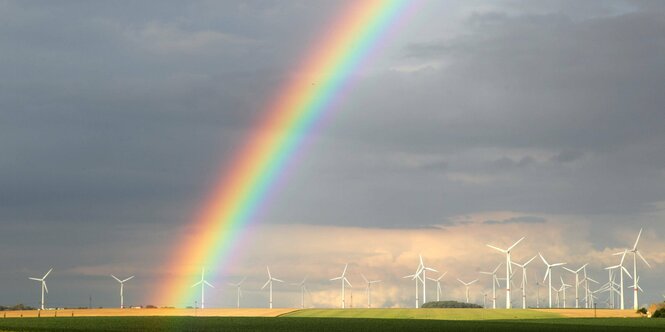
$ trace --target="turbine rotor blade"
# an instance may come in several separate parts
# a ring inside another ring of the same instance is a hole
[[[128,281],[132,279],[133,278],[135,277],[133,276],[131,276],[121,281],[123,282],[123,283]]]
[[[121,283],[122,283],[122,281],[113,275],[111,275],[113,274],[109,275],[117,281]]]
[[[639,251],[635,250],[635,254],[636,252],[637,254],[648,267],[651,268],[650,264],[649,264]]]
[[[632,279],[633,278],[625,267],[621,266],[621,267],[626,274]]]
[[[42,279],[44,279],[52,272],[53,268],[50,268],[46,274],[44,275]]]
[[[638,234],[638,236],[633,247],[632,251],[636,251],[637,250],[637,246],[643,229],[641,228]]]
[[[549,264],[545,259],[540,252],[538,254],[544,263],[549,266]]]
[[[524,263],[522,267],[525,267],[538,256],[536,255],[534,256],[525,263]]]
[[[525,237],[523,237],[521,238],[506,250],[508,252],[510,251],[518,244],[523,240],[524,240]]]
[[[48,292],[48,288],[45,282],[45,281],[42,280],[42,283],[46,292],[47,294]]]
[[[270,284],[272,280],[270,279],[262,286],[261,290],[266,289],[264,288]]]
[[[507,253],[507,251],[503,249],[493,246],[489,244],[487,244],[487,246],[494,249],[499,251],[503,253]]]

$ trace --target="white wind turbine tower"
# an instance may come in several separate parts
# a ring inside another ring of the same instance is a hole
[[[523,273],[522,274],[522,281],[521,285],[522,295],[522,308],[526,310],[526,295],[527,275],[526,268],[529,263],[534,260],[537,256],[535,256],[523,264],[513,263],[514,264],[521,268],[522,268]]]
[[[641,228],[637,238],[637,239],[632,249],[628,250],[633,254],[633,275],[636,281],[633,286],[634,294],[634,310],[638,310],[638,290],[639,286],[637,281],[639,278],[637,275],[637,269],[636,264],[637,262],[636,257],[639,256],[646,265],[650,268],[652,267],[649,264],[641,254],[637,248],[642,231]]]
[[[440,301],[440,296],[442,293],[442,288],[440,282],[443,277],[447,274],[447,271],[446,271],[437,278],[436,279],[430,278],[428,277],[429,280],[436,282],[437,288],[437,302]]]
[[[283,282],[285,281],[272,277],[268,266],[266,266],[268,275],[268,280],[263,286],[261,289],[265,289],[265,287],[269,285],[269,308],[272,309],[273,307],[273,301],[272,286],[272,282],[275,281],[284,283]]]
[[[614,305],[616,294],[617,293],[619,293],[615,286],[613,268],[605,268],[608,272],[608,282],[601,287],[598,291],[603,292],[608,292],[608,304],[611,308],[615,309],[615,303]]]
[[[349,287],[353,287],[352,286],[346,277],[346,273],[348,266],[348,264],[346,264],[342,274],[341,276],[330,279],[330,281],[340,280],[341,282],[341,298],[342,296],[341,303],[341,307],[345,309],[345,283],[349,285]]]
[[[464,285],[465,285],[466,289],[466,303],[469,303],[469,291],[470,285],[471,285],[478,281],[478,279],[476,279],[472,281],[467,283],[463,281],[458,278],[457,280]]]
[[[292,285],[299,286],[300,286],[301,292],[301,308],[305,308],[304,300],[305,296],[305,292],[309,293],[309,291],[307,288],[305,283],[308,277],[309,276],[305,276],[303,280],[299,283],[292,283]]]
[[[539,294],[541,284],[537,281],[536,280],[537,291],[536,304],[536,308],[540,308],[539,306],[540,294],[540,292]]]
[[[426,275],[426,271],[437,272],[439,271],[429,267],[426,267],[423,261],[422,255],[419,255],[420,263],[420,267],[422,275],[421,279],[423,286],[423,303],[427,303],[426,296],[426,282],[427,278]]]
[[[563,269],[567,270],[575,275],[575,308],[579,308],[579,284],[581,283],[579,279],[579,272],[580,272],[585,269],[585,268],[588,264],[588,263],[583,265],[583,266],[576,270],[573,270],[566,267],[563,267]]]
[[[40,310],[44,310],[44,292],[48,293],[48,289],[45,282],[46,277],[50,274],[53,269],[52,267],[42,278],[37,278],[29,277],[30,280],[39,281],[41,285],[41,295]]]
[[[563,308],[566,308],[566,289],[572,287],[571,285],[565,284],[564,280],[563,280],[562,276],[560,276],[561,286],[560,290],[562,290],[563,294]]]
[[[556,307],[559,308],[560,308],[560,296],[561,288],[556,288],[552,287],[551,289],[556,292],[555,303],[556,301]]]
[[[191,286],[192,288],[197,286],[200,285],[201,285],[201,309],[203,309],[205,308],[204,303],[204,298],[205,300],[204,294],[204,290],[206,285],[212,288],[214,288],[214,286],[204,279],[204,274],[205,270],[206,269],[202,268],[202,272],[201,279],[200,281],[196,283]]]
[[[415,308],[419,308],[419,293],[418,282],[420,281],[420,277],[422,266],[419,265],[415,273],[411,275],[404,276],[403,278],[411,278],[411,280],[415,280],[415,302],[416,300]]]
[[[547,267],[545,276],[543,280],[543,282],[545,282],[549,275],[548,288],[548,293],[549,308],[552,308],[552,281],[551,283],[552,275],[552,269],[553,267],[565,265],[567,263],[561,263],[549,264],[545,259],[539,251],[539,253],[540,257]]]
[[[588,282],[591,281],[597,284],[598,284],[598,282],[588,276],[586,270],[586,263],[582,270],[583,272],[584,277],[582,281],[580,281],[580,283],[584,283],[585,293],[585,307],[587,308],[591,308],[592,302],[593,304],[592,294],[591,290],[590,290]]]
[[[113,275],[110,276],[120,283],[120,308],[123,309],[124,307],[124,297],[123,293],[124,289],[124,283],[135,277],[133,276],[131,276],[123,280],[121,280]]]
[[[621,310],[625,309],[624,302],[624,286],[623,273],[625,272],[628,276],[632,278],[628,271],[623,265],[624,260],[627,253],[627,250],[621,253],[622,257],[619,265],[612,266],[605,268],[608,270],[617,269],[619,270],[620,278],[620,308]]]
[[[367,303],[367,307],[370,308],[371,308],[371,286],[372,284],[381,282],[381,280],[368,280],[361,272],[361,275],[366,284]]]
[[[502,264],[501,262],[492,272],[486,272],[482,271],[479,273],[489,275],[492,277],[492,299],[493,309],[496,309],[496,286],[499,284],[496,275],[496,273]]]
[[[506,308],[509,309],[511,308],[510,286],[511,282],[511,278],[510,277],[512,272],[511,259],[510,261],[511,250],[525,238],[523,237],[520,239],[507,249],[503,249],[487,244],[487,246],[503,253],[506,254]]]
[[[639,285],[639,277],[640,279],[639,275],[635,280],[634,284],[629,287],[634,288],[639,288],[637,289],[641,292],[643,292],[642,288]]]
[[[228,283],[229,286],[236,287],[237,291],[237,308],[240,308],[240,298],[242,295],[241,287],[242,283],[246,280],[246,278],[245,276],[242,280],[237,283]]]

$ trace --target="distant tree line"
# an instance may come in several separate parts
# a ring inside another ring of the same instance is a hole
[[[18,305],[10,306],[0,306],[0,311],[20,310],[36,310],[36,308],[22,304],[16,304]]]
[[[431,302],[423,303],[422,308],[482,308],[482,306],[476,304],[459,302],[457,301],[435,301]]]

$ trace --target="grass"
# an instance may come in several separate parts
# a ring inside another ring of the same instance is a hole
[[[489,310],[485,309],[472,309],[468,308],[450,309],[425,308],[418,309],[358,309],[309,309],[299,310],[282,315],[282,317],[308,317],[331,318],[374,318],[397,319],[425,319],[448,320],[489,320],[512,319],[534,319],[560,318],[564,317],[556,313],[542,312],[530,310],[500,309]]]
[[[434,331],[490,331],[494,332],[509,331],[537,331],[541,332],[558,331],[600,331],[604,332],[625,331],[665,331],[665,320],[653,319],[635,319],[615,318],[593,319],[565,318],[494,320],[435,320],[424,319],[378,318],[368,319],[362,318],[350,319],[346,318],[284,317],[271,318],[266,317],[108,317],[72,317],[67,318],[14,318],[0,319],[0,331],[158,331],[265,331],[288,332],[295,331],[364,331],[417,331],[421,332]]]

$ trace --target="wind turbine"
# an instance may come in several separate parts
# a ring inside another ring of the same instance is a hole
[[[634,284],[629,287],[635,288],[633,287],[637,287],[640,292],[643,292],[642,288],[638,285],[639,281],[639,277],[640,279],[639,275],[635,280]]]
[[[442,290],[441,286],[440,281],[447,273],[447,271],[446,271],[437,278],[436,279],[430,278],[428,277],[429,280],[436,282],[437,288],[437,302],[440,301],[440,295],[442,294]]]
[[[124,287],[124,283],[135,277],[133,276],[131,276],[123,280],[121,280],[113,275],[110,276],[120,283],[120,307],[121,309],[124,308],[124,297],[123,293]]]
[[[619,265],[612,266],[605,268],[608,270],[618,269],[619,270],[620,278],[620,308],[621,310],[625,309],[624,304],[624,286],[623,273],[625,272],[628,276],[632,278],[628,271],[623,265],[624,260],[628,250],[625,250],[625,251],[621,253],[622,257]]]
[[[492,277],[492,299],[493,309],[496,309],[496,287],[499,283],[496,276],[496,273],[499,268],[503,263],[501,263],[491,272],[486,272],[482,271],[479,273],[489,275]]]
[[[560,308],[560,296],[561,288],[556,288],[552,287],[551,289],[556,292],[556,299],[555,297],[556,307],[559,308]]]
[[[563,294],[563,308],[566,308],[566,289],[572,287],[571,285],[565,284],[564,280],[563,280],[562,276],[560,276],[561,284],[560,290],[562,290]]]
[[[576,270],[573,270],[569,268],[565,267],[562,268],[574,274],[575,276],[575,308],[579,308],[579,283],[580,285],[579,276],[579,272],[580,272],[585,269],[585,268],[588,264],[588,263],[583,265],[583,266]]]
[[[29,277],[30,280],[39,281],[41,284],[41,295],[40,310],[44,310],[44,292],[48,293],[48,289],[45,282],[46,277],[50,274],[53,269],[52,267],[42,278],[37,278]]]
[[[609,300],[609,306],[614,309],[615,307],[615,303],[614,305],[616,294],[620,292],[615,287],[616,283],[614,281],[614,275],[613,271],[614,267],[610,267],[612,268],[605,268],[608,272],[608,282],[602,286],[599,290],[599,291],[603,292],[607,291],[609,295],[608,294]]]
[[[458,278],[457,280],[464,285],[465,285],[466,289],[466,303],[469,303],[469,291],[470,285],[471,285],[478,281],[478,279],[472,280],[474,281],[468,282],[469,283],[463,281]]]
[[[361,275],[366,284],[367,300],[367,307],[370,308],[371,308],[371,286],[372,284],[381,282],[381,280],[368,280],[361,272]]]
[[[423,261],[422,255],[419,254],[420,263],[420,267],[422,275],[421,279],[423,286],[423,303],[427,303],[426,296],[426,282],[427,278],[426,275],[426,271],[437,272],[439,271],[429,267],[426,267]]]
[[[547,267],[546,273],[543,282],[549,277],[548,285],[549,303],[549,308],[552,308],[552,285],[551,281],[552,277],[552,269],[553,267],[565,265],[567,263],[561,263],[549,264],[545,259],[539,251],[539,254],[540,257]]]
[[[262,290],[267,286],[269,285],[269,308],[272,309],[273,307],[272,282],[274,281],[281,282],[283,283],[285,281],[272,277],[268,266],[266,266],[268,275],[268,281],[263,285]]]
[[[201,285],[201,309],[203,309],[205,308],[204,303],[204,290],[206,285],[212,288],[214,288],[214,286],[212,285],[204,279],[204,274],[205,270],[206,269],[202,268],[202,272],[201,279],[200,281],[196,283],[191,286],[192,288],[197,286],[200,285]]]
[[[229,286],[236,287],[237,289],[237,308],[240,308],[240,298],[242,295],[241,287],[242,283],[246,280],[246,278],[245,276],[242,280],[237,283],[229,283],[228,282]]]
[[[540,293],[540,288],[541,284],[537,281],[536,280],[537,291],[536,304],[536,308],[541,308],[539,307]]]
[[[307,279],[307,276],[305,276],[303,280],[299,283],[292,283],[292,285],[300,286],[301,290],[301,308],[305,308],[304,301],[305,296],[305,292],[309,293],[309,291],[306,286],[305,283]]]
[[[592,295],[588,282],[591,281],[597,284],[598,284],[598,282],[592,278],[588,277],[586,270],[586,263],[585,265],[582,269],[584,277],[582,281],[580,281],[580,283],[584,283],[585,293],[585,307],[587,308],[591,308],[593,302]]]
[[[403,278],[411,278],[411,280],[415,280],[415,302],[416,300],[415,308],[419,308],[419,292],[418,283],[420,279],[420,275],[422,266],[419,265],[415,273],[411,275],[404,276]]]
[[[511,260],[510,261],[511,250],[525,238],[523,237],[520,239],[507,249],[503,249],[487,244],[487,246],[505,254],[506,254],[506,308],[509,309],[511,308],[510,287],[510,276],[512,271]]]
[[[521,285],[522,293],[522,308],[526,310],[526,293],[527,277],[526,268],[529,263],[534,260],[537,256],[535,256],[523,264],[513,263],[514,264],[521,268],[522,268],[523,273],[522,274],[522,281]]]
[[[345,307],[345,283],[349,285],[349,287],[353,287],[352,286],[346,277],[346,273],[348,266],[348,262],[345,266],[345,267],[341,276],[330,279],[330,281],[340,280],[341,282],[341,297],[342,297],[341,301],[341,305],[344,310]]]
[[[637,248],[642,231],[640,228],[637,239],[632,249],[628,250],[633,254],[633,275],[636,281],[633,286],[634,294],[634,310],[638,310],[638,290],[639,286],[637,281],[639,278],[637,275],[637,268],[636,264],[637,262],[636,257],[639,256],[646,265],[650,268],[652,267],[649,264],[641,254]]]

